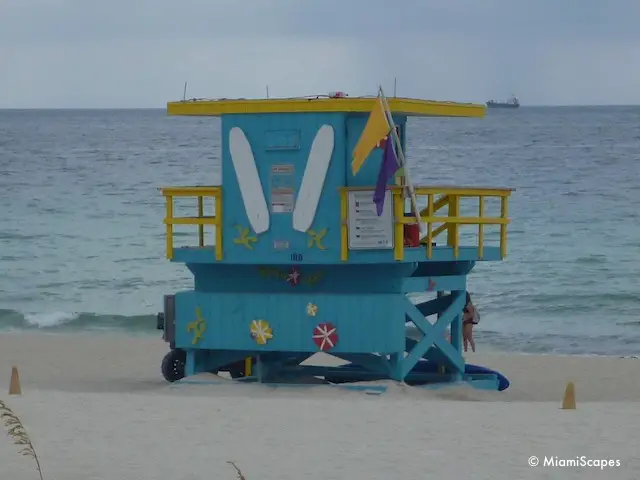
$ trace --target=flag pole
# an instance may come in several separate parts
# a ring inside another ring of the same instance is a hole
[[[423,232],[423,226],[420,217],[420,213],[417,206],[417,201],[414,188],[412,184],[403,151],[400,139],[398,135],[394,121],[381,85],[379,87],[379,92],[384,108],[387,119],[391,128],[391,134],[396,145],[398,162],[400,167],[405,169],[406,183],[407,183],[406,187],[409,191],[412,205],[421,235]]]

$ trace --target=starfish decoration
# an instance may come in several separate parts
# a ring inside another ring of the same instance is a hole
[[[327,232],[326,227],[318,232],[314,230],[307,230],[306,234],[307,233],[310,237],[307,242],[308,248],[312,248],[315,245],[318,249],[322,250],[326,250],[326,247],[322,243],[322,241]]]
[[[432,291],[436,286],[436,282],[429,278],[428,289],[428,291]]]
[[[306,310],[308,316],[316,316],[316,315],[318,311],[318,307],[315,305],[311,303],[308,303]]]
[[[249,236],[250,231],[249,228],[243,227],[239,225],[235,225],[239,232],[239,236],[233,240],[234,244],[240,245],[244,245],[248,250],[253,250],[253,246],[250,244],[257,242],[257,236]]]
[[[287,276],[286,278],[286,282],[293,286],[295,286],[299,284],[301,275],[297,268],[293,267]]]
[[[192,340],[192,344],[195,345],[201,340],[206,329],[206,323],[202,316],[200,307],[196,307],[196,320],[191,322],[187,326],[187,332],[193,331],[194,335]]]

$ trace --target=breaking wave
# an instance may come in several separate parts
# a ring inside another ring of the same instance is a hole
[[[0,330],[32,330],[55,331],[105,331],[146,331],[153,332],[156,327],[156,315],[136,315],[130,316],[90,313],[84,312],[64,312],[60,311],[44,312],[23,312],[12,310],[0,309]]]

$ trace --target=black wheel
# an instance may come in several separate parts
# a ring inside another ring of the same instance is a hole
[[[167,381],[172,383],[185,377],[186,354],[185,350],[175,349],[167,353],[163,359],[161,368],[163,376]]]

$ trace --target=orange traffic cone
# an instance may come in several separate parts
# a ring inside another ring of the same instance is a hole
[[[566,388],[562,404],[562,409],[569,410],[577,409],[576,408],[575,387],[573,382],[568,382]]]
[[[22,393],[20,383],[19,375],[17,367],[13,366],[12,369],[10,384],[9,389],[9,395],[21,395]]]

